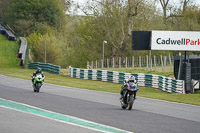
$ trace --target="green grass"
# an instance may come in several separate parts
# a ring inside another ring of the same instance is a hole
[[[121,85],[119,84],[111,83],[107,82],[95,81],[80,79],[72,78],[67,76],[67,74],[68,70],[64,69],[62,69],[60,75],[51,74],[46,72],[44,72],[45,78],[46,76],[45,82],[59,85],[72,87],[86,89],[101,91],[116,93],[119,93],[121,88]],[[184,103],[188,104],[199,105],[200,107],[200,93],[199,91],[194,94],[172,94],[161,91],[156,89],[143,87],[140,87],[140,89],[137,94],[138,96],[151,98],[165,100],[175,102]],[[8,76],[14,77],[31,80],[31,77],[30,77],[34,71],[33,69],[28,69],[10,68],[4,68],[0,69],[0,74]]]
[[[6,68],[13,67],[17,67],[19,63],[19,58],[18,60],[17,55],[18,47],[19,47],[17,43],[12,41],[8,41],[3,35],[0,35],[0,68],[5,67],[3,68],[8,67]]]

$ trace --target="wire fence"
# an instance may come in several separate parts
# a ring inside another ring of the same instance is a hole
[[[152,56],[150,59],[148,55],[144,56],[140,56],[134,57],[135,56],[129,57],[125,57],[113,58],[109,59],[107,58],[103,61],[104,60],[99,60],[87,62],[87,68],[93,69],[110,68],[144,68],[148,69],[150,68],[155,70],[156,71],[158,70],[156,69],[162,67],[162,70],[163,72],[166,67],[171,69],[169,70],[172,71],[173,71],[173,56],[170,55],[166,56],[161,56],[163,55],[157,56]]]

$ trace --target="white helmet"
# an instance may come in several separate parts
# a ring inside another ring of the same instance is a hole
[[[135,77],[132,75],[128,77],[129,82],[134,82],[135,81]]]

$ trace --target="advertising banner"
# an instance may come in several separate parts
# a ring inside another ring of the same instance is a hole
[[[186,51],[200,51],[200,32],[184,31],[152,31],[151,46],[151,50],[169,50]]]

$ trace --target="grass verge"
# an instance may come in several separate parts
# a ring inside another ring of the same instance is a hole
[[[17,57],[17,53],[18,47],[19,47],[17,43],[13,41],[9,41],[2,35],[0,35],[0,67],[17,67],[19,63],[19,59]]]
[[[81,79],[77,79],[68,77],[66,73],[67,71],[66,69],[62,69],[60,75],[51,74],[46,72],[44,72],[45,78],[46,76],[45,82],[53,84],[78,88],[94,90],[101,91],[116,93],[119,93],[121,88],[121,84],[110,83],[108,82],[94,81]],[[143,87],[140,87],[140,89],[137,94],[137,96],[146,97],[156,99],[165,100],[175,102],[184,103],[188,104],[199,105],[200,107],[200,93],[199,91],[194,94],[184,94],[186,95],[180,94],[172,94],[164,92],[161,91],[156,89]],[[31,77],[30,77],[34,71],[33,69],[28,69],[10,68],[1,68],[0,70],[0,74],[8,76],[20,78],[30,80],[31,82]]]

